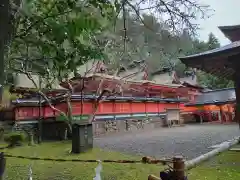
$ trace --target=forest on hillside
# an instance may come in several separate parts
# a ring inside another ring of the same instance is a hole
[[[111,45],[107,45],[105,49],[107,57],[105,60],[107,64],[110,64],[111,69],[116,69],[119,65],[128,64],[134,61],[144,61],[147,65],[147,69],[150,74],[164,67],[169,67],[176,71],[179,77],[183,77],[185,73],[191,71],[191,69],[185,66],[178,58],[179,57],[195,54],[220,47],[220,44],[217,38],[211,32],[207,42],[201,41],[184,30],[180,33],[174,34],[166,27],[168,26],[152,15],[144,14],[141,21],[136,17],[129,13],[125,18],[127,19],[119,18],[116,23],[116,27],[105,32],[98,37],[98,42],[102,42],[107,41],[108,43],[110,38]],[[207,87],[211,89],[215,89],[228,87],[232,87],[234,85],[231,81],[213,76],[200,71],[198,71],[197,76],[198,76],[199,84]],[[125,35],[122,29],[125,22],[126,31]],[[126,44],[122,43],[124,38],[126,39]]]
[[[48,80],[54,78],[61,80],[67,77],[70,72],[75,72],[77,67],[85,63],[91,59],[103,60],[113,74],[120,66],[127,66],[135,61],[144,61],[150,74],[164,67],[169,67],[176,71],[179,77],[183,76],[188,70],[192,71],[178,60],[178,56],[184,56],[193,54],[216,48],[220,46],[218,39],[210,32],[207,43],[200,40],[196,37],[197,27],[190,21],[198,18],[200,12],[203,16],[207,11],[207,6],[201,5],[194,1],[184,0],[170,1],[167,3],[164,1],[151,1],[151,7],[141,9],[141,4],[145,4],[144,0],[134,3],[131,1],[115,1],[114,4],[110,1],[103,2],[96,0],[86,2],[71,0],[65,1],[57,0],[43,1],[45,0],[34,1],[30,0],[20,4],[17,0],[12,11],[12,29],[7,36],[7,40],[2,41],[10,47],[5,49],[4,72],[11,75],[14,72],[27,73],[33,71],[37,72],[44,78]],[[232,86],[232,82],[224,79],[212,76],[200,71],[198,73],[199,84],[206,86],[209,88],[214,89]],[[11,78],[5,76],[1,81],[6,79],[5,84],[9,83]],[[145,9],[151,9],[155,13],[147,13]],[[181,7],[187,8],[187,11],[182,11]],[[1,19],[0,23],[4,23],[4,19]]]

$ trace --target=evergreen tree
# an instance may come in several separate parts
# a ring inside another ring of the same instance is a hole
[[[199,72],[198,75],[198,79],[200,84],[208,87],[209,88],[214,89],[218,89],[230,87],[233,87],[233,82],[224,78],[217,77],[207,73],[203,72]],[[205,46],[205,48],[204,47],[204,46],[202,43],[203,47],[202,49],[203,49],[207,48],[206,50],[210,50],[221,47],[220,46],[220,44],[218,40],[214,35],[215,34],[211,33],[209,35],[208,41]]]

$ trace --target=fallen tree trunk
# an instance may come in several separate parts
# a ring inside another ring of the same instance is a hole
[[[213,150],[194,159],[187,161],[185,165],[186,170],[192,169],[193,168],[197,166],[198,164],[203,162],[209,159],[210,158],[215,156],[220,153],[229,149],[234,145],[238,144],[240,141],[240,137],[237,137],[230,141],[225,143],[222,143],[222,145],[220,147]]]

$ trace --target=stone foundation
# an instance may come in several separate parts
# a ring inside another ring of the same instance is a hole
[[[133,132],[143,130],[150,130],[156,128],[161,128],[163,125],[163,120],[158,117],[154,118],[152,118],[152,119],[148,121],[140,120],[133,119],[125,120],[105,121],[98,121],[93,123],[93,133],[95,137],[98,136],[112,134],[116,133]]]
[[[97,121],[93,122],[92,129],[93,127],[93,136],[96,137],[104,135],[109,135],[113,134],[131,132],[135,132],[145,130],[150,130],[163,127],[164,120],[162,118],[158,117],[152,117],[154,118],[149,118],[149,120],[145,119],[135,119],[121,120],[101,121]],[[68,137],[70,140],[71,136],[69,133],[68,125],[66,123],[62,122],[58,122],[54,121],[56,122],[43,122],[42,127],[42,139],[45,140],[64,140],[64,139],[66,135],[66,128],[68,131]],[[37,129],[38,124],[35,124],[36,128]]]

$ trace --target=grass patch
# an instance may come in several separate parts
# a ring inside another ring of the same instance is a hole
[[[191,170],[188,173],[188,179],[201,180],[240,180],[240,153],[238,152],[227,151],[227,152],[222,153],[219,155]]]
[[[32,161],[24,159],[11,158],[7,158],[7,167],[5,175],[5,178],[9,180],[25,180],[28,176],[29,165],[31,165],[33,170],[33,180],[39,180],[92,180],[95,174],[95,170],[97,163],[62,162],[40,161],[38,160]],[[58,142],[54,143],[43,143],[42,145],[30,146],[26,146],[10,149],[2,150],[7,153],[14,155],[43,157],[67,159],[101,159],[118,160],[122,159],[135,160],[140,160],[142,157],[128,155],[116,152],[108,151],[104,151],[100,149],[94,149],[91,151],[77,155],[70,154],[71,144],[68,142]],[[191,170],[187,172],[189,180],[240,180],[240,153],[228,151],[219,155]],[[160,165],[128,164],[117,164],[103,163],[102,180],[147,180],[148,175],[151,174],[158,176],[160,171],[164,168]]]
[[[33,179],[36,180],[50,180],[48,179],[57,180],[92,180],[95,174],[95,169],[98,163],[62,162],[40,161],[32,161],[24,159],[11,158],[7,158],[7,167],[5,175],[6,179],[11,180],[23,180],[27,179],[28,175],[29,165],[31,165],[33,170]],[[115,152],[105,151],[98,149],[94,149],[91,151],[81,154],[77,155],[73,155],[69,153],[72,144],[65,142],[58,142],[56,143],[44,143],[38,146],[28,146],[20,147],[12,149],[8,149],[2,150],[9,154],[15,155],[28,156],[45,157],[67,159],[102,159],[117,160],[121,159],[136,160],[140,160],[142,157],[135,157]],[[153,174],[158,175],[160,170],[164,167],[159,165],[129,164],[117,164],[103,163],[102,180],[146,180],[149,174]]]

